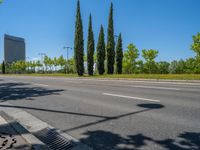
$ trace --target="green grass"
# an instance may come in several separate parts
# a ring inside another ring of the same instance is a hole
[[[95,76],[93,77],[106,78],[114,78],[121,79],[119,78],[126,79],[161,79],[176,80],[200,80],[200,75],[194,74],[123,74],[121,75],[107,75],[99,76]]]
[[[83,78],[98,78],[115,79],[160,79],[177,80],[200,80],[200,74],[123,74],[121,75],[116,74],[112,75],[105,75],[99,76],[101,75],[96,75],[92,76],[84,75]],[[16,76],[39,76],[56,77],[78,77],[78,75],[76,74],[16,74]],[[10,74],[7,76],[13,75],[15,74]]]

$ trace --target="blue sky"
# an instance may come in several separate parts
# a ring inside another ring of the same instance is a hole
[[[140,51],[143,49],[155,49],[159,50],[159,55],[156,61],[165,60],[170,61],[176,59],[186,58],[194,56],[194,53],[189,49],[192,42],[192,35],[194,35],[198,32],[200,32],[200,8],[199,10],[200,0],[121,0],[112,0],[114,6],[114,18],[115,34],[122,32],[124,51],[129,43],[133,43],[138,47]],[[0,32],[0,61],[3,61],[3,35],[5,33],[25,38],[26,42],[26,55],[32,59],[39,58],[38,52],[42,52],[52,57],[63,55],[66,57],[66,51],[63,50],[63,46],[69,46],[73,47],[74,39],[74,29],[76,6],[77,0],[4,0],[4,3],[0,5],[0,17],[1,21]],[[100,26],[102,23],[106,32],[107,32],[107,24],[110,4],[111,0],[80,0],[84,31],[85,47],[87,39],[88,17],[91,12],[92,13],[93,21],[93,27],[95,35],[95,42],[97,42]],[[70,51],[70,55],[74,54]]]

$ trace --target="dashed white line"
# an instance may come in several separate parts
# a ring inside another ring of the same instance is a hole
[[[138,86],[134,85],[129,87],[143,88],[154,89],[168,90],[177,90],[177,91],[182,89],[176,88],[163,87],[149,86]]]
[[[133,99],[145,101],[155,102],[160,103],[160,100],[150,99],[146,98],[136,97],[128,96],[115,94],[107,93],[101,93],[104,95],[108,96],[119,97],[124,98]]]
[[[44,84],[34,83],[34,85],[38,86],[42,86],[47,87],[49,85]]]

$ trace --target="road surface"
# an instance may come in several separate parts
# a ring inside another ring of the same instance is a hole
[[[107,80],[64,78],[42,77],[10,77],[0,76],[0,101],[3,102],[7,101],[15,106],[28,112],[40,119],[80,140],[82,142],[97,150],[110,150],[114,149],[121,150],[144,149],[182,149],[186,150],[193,149],[195,150],[200,149],[200,82],[198,83],[143,81]]]

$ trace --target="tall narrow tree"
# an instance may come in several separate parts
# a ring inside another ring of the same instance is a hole
[[[107,73],[109,74],[113,74],[114,72],[115,55],[115,47],[114,34],[113,19],[113,4],[111,3],[109,18],[108,28],[107,43]]]
[[[98,40],[97,49],[96,47],[97,51],[97,68],[100,75],[104,74],[105,70],[104,66],[105,58],[105,46],[104,31],[102,24],[101,27]]]
[[[74,49],[74,54],[76,70],[79,76],[82,76],[84,72],[84,59],[83,61],[84,53],[84,47],[83,30],[82,21],[81,17],[80,6],[80,1],[78,0],[77,5],[76,19],[75,28],[75,32]]]
[[[91,13],[89,19],[88,35],[87,50],[87,65],[88,73],[89,75],[93,75],[94,69],[93,70],[94,62],[94,36],[92,28],[92,18]]]
[[[5,74],[5,62],[3,60],[2,67],[2,73]]]
[[[115,69],[117,69],[117,73],[120,74],[122,73],[122,66],[123,56],[122,41],[122,37],[120,32],[118,39],[116,50],[116,64],[117,68]]]

